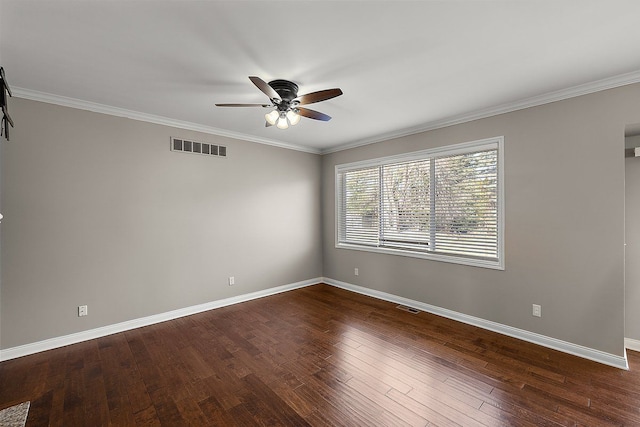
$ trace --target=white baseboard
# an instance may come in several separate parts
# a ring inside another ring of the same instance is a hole
[[[446,309],[406,298],[325,277],[323,282],[333,286],[361,294],[414,308],[450,319],[458,321],[529,342],[611,366],[625,370],[629,369],[626,356],[620,356],[604,352],[531,332]],[[640,341],[636,341],[635,345],[640,349]],[[632,349],[629,345],[625,347]]]
[[[631,350],[635,351],[640,352],[640,340],[637,340],[629,338],[625,338],[625,348]]]
[[[65,346],[141,327],[150,325],[210,310],[256,299],[296,289],[323,282],[321,277],[280,286],[242,295],[232,297],[149,316],[89,330],[6,349],[0,351],[0,362],[40,352]]]
[[[619,356],[505,325],[391,294],[324,277],[320,277],[277,287],[171,311],[89,330],[10,348],[0,351],[0,361],[4,361],[97,338],[190,315],[268,296],[320,283],[326,283],[333,286],[354,292],[387,301],[408,306],[427,312],[540,345],[618,368],[628,370],[627,356]],[[640,341],[626,338],[624,347],[640,352]]]

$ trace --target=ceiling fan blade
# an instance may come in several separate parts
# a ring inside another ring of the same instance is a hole
[[[215,104],[215,106],[222,107],[271,107],[271,105],[269,104],[241,104],[227,103],[223,103],[221,104]]]
[[[317,120],[326,121],[330,121],[331,117],[323,113],[321,113],[317,111],[305,108],[297,108],[297,113],[301,116]]]
[[[269,127],[273,125],[271,124],[267,121],[265,121],[265,127]]]
[[[271,99],[280,99],[280,97],[276,91],[263,80],[261,78],[254,76],[249,76],[249,78],[254,84],[258,88]]]
[[[335,89],[330,89],[314,92],[300,96],[296,99],[299,103],[299,105],[304,105],[318,102],[326,100],[342,95],[344,93],[338,88],[333,88]]]

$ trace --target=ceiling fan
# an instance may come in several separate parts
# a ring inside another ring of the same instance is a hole
[[[344,94],[339,88],[329,89],[298,96],[298,86],[294,83],[290,81],[280,79],[271,81],[267,83],[259,77],[253,76],[248,77],[254,84],[259,89],[268,96],[271,102],[270,104],[214,104],[219,107],[254,107],[275,108],[269,113],[265,114],[266,121],[265,126],[268,127],[274,125],[280,129],[286,129],[291,125],[297,124],[300,120],[300,116],[323,121],[328,121],[332,117],[317,111],[302,107],[300,106],[327,100]]]

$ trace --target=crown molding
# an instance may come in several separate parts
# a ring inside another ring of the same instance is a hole
[[[640,70],[616,76],[555,91],[521,100],[446,118],[441,120],[429,122],[414,127],[402,129],[349,143],[321,151],[321,154],[328,154],[367,145],[424,132],[485,118],[559,101],[640,82]]]
[[[135,111],[82,100],[33,90],[17,87],[13,87],[12,92],[15,97],[73,108],[120,117],[183,129],[195,131],[213,135],[248,141],[256,143],[315,154],[321,154],[320,150],[273,140],[240,133],[203,125]]]
[[[440,120],[428,122],[414,127],[406,128],[358,140],[323,150],[268,139],[199,124],[110,106],[18,87],[13,88],[13,92],[16,97],[132,119],[225,137],[247,141],[315,154],[328,154],[433,130],[529,108],[623,86],[640,82],[640,70],[595,81],[501,105],[453,116]]]

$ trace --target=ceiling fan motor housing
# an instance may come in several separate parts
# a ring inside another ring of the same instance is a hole
[[[268,85],[272,87],[278,94],[283,101],[289,103],[297,97],[298,87],[295,83],[287,80],[278,79],[269,82]]]

